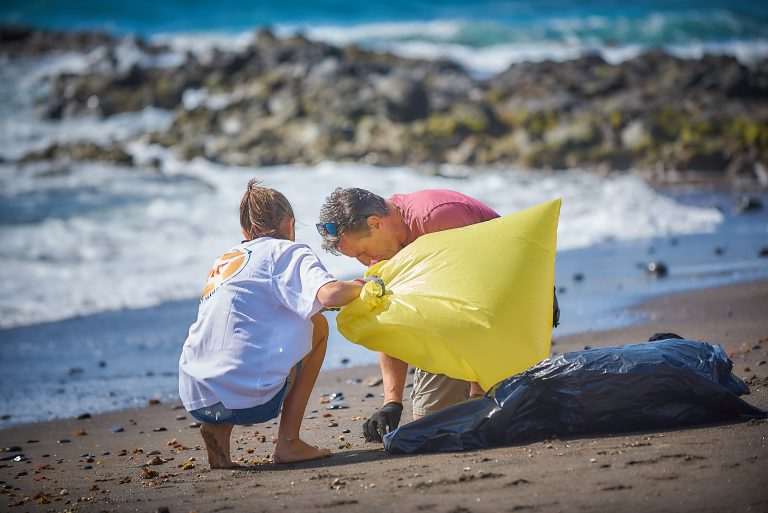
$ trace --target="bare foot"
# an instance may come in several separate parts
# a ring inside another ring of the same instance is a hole
[[[314,446],[309,445],[299,438],[295,439],[286,439],[278,440],[274,456],[274,461],[281,464],[320,459],[330,457],[333,453],[328,449],[320,449]]]
[[[203,424],[199,430],[205,443],[209,464],[212,469],[232,469],[241,467],[240,465],[232,461],[229,454],[230,442],[230,435],[233,428],[232,424],[221,424],[217,425]]]

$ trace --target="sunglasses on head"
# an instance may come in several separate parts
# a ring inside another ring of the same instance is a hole
[[[339,236],[339,231],[337,228],[337,223],[333,222],[329,222],[325,223],[318,223],[315,225],[319,234],[324,237],[327,236],[335,237]],[[357,219],[366,219],[371,216],[376,214],[366,214],[362,215],[352,216],[353,221]]]
[[[326,235],[334,237],[337,236],[338,232],[336,228],[336,223],[330,222],[326,223],[318,223],[315,225],[319,234],[322,236],[326,236]]]

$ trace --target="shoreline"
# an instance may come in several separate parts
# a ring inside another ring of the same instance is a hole
[[[302,435],[309,442],[335,451],[331,459],[287,465],[269,463],[276,423],[234,428],[232,456],[255,466],[249,471],[209,471],[197,429],[188,427],[194,420],[171,403],[94,415],[89,418],[57,420],[14,426],[0,430],[1,446],[19,450],[3,452],[0,504],[14,511],[41,511],[69,509],[76,511],[152,511],[163,506],[172,511],[251,511],[314,510],[333,506],[333,511],[367,511],[391,507],[392,493],[399,495],[403,511],[497,511],[500,503],[510,510],[569,511],[579,508],[630,511],[651,507],[658,511],[766,510],[768,493],[761,485],[760,473],[768,456],[765,440],[768,422],[762,421],[707,425],[675,430],[580,436],[476,451],[392,457],[383,451],[381,444],[365,443],[360,432],[360,422],[380,404],[381,385],[367,386],[366,381],[380,376],[376,365],[322,371],[308,405]],[[621,329],[554,337],[553,352],[643,341],[657,332],[675,332],[687,338],[721,344],[734,362],[734,373],[751,385],[752,393],[746,401],[768,410],[768,326],[763,305],[768,304],[768,279],[659,297],[630,309],[648,318],[642,323]],[[329,410],[320,401],[321,393],[343,392],[350,409]],[[158,475],[143,470],[143,465],[156,454],[164,463],[145,467]],[[411,417],[410,400],[405,401],[404,421]],[[568,470],[569,480],[562,480],[562,469]],[[21,462],[6,457],[22,454]]]

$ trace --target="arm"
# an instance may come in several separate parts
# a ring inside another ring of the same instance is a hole
[[[382,374],[384,391],[384,404],[391,402],[395,402],[402,403],[405,383],[407,374],[408,364],[398,359],[383,353],[380,353],[379,357]]]
[[[324,307],[329,308],[344,306],[359,296],[363,284],[357,281],[333,281],[321,286],[317,293],[317,299]]]

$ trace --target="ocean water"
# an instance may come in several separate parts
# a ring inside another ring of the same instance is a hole
[[[469,2],[454,0],[394,0],[387,2],[362,2],[350,0],[259,2],[240,0],[222,3],[212,0],[151,2],[147,0],[103,2],[80,0],[61,2],[50,0],[21,1],[13,0],[0,5],[0,22],[61,29],[100,29],[122,34],[134,34],[184,47],[241,45],[250,40],[254,27],[269,27],[281,35],[302,33],[312,38],[340,45],[352,43],[405,56],[425,58],[449,57],[478,72],[489,73],[501,71],[513,62],[548,59],[561,60],[576,57],[586,52],[597,53],[614,62],[629,58],[646,49],[660,47],[683,56],[698,57],[706,51],[734,55],[746,61],[768,56],[768,5],[750,0],[605,1],[576,2],[565,0],[480,0]]]
[[[575,169],[550,172],[442,167],[439,177],[422,170],[326,162],[319,165],[260,168],[226,167],[202,160],[180,161],[172,151],[146,144],[140,134],[168,128],[173,113],[154,108],[104,119],[85,117],[56,121],[41,120],[35,101],[46,93],[56,72],[84,72],[96,56],[66,53],[35,58],[4,57],[0,63],[0,390],[0,414],[11,415],[0,426],[143,405],[150,396],[172,401],[176,398],[176,362],[188,328],[195,318],[199,293],[211,263],[220,253],[240,241],[237,206],[247,180],[254,176],[287,194],[297,213],[297,238],[317,251],[331,272],[344,279],[359,276],[364,270],[357,262],[323,253],[313,225],[322,200],[336,187],[359,186],[384,196],[428,188],[449,188],[473,195],[504,215],[560,196],[564,200],[559,230],[556,278],[562,310],[562,325],[555,335],[616,327],[640,320],[629,315],[627,307],[660,294],[768,276],[768,259],[757,255],[768,243],[768,211],[733,215],[734,193],[685,189],[657,191],[632,174],[602,177]],[[353,43],[423,58],[453,57],[477,73],[495,72],[523,59],[563,59],[595,51],[617,61],[657,45],[694,57],[707,49],[732,54],[746,61],[768,55],[766,7],[754,2],[625,2],[617,6],[607,2],[392,2],[380,6],[347,2],[228,2],[225,8],[214,2],[81,2],[4,2],[0,8],[0,20],[62,29],[103,28],[122,34],[137,34],[170,44],[170,52],[153,58],[142,53],[130,36],[124,39],[117,54],[120,66],[179,66],[186,50],[204,53],[215,47],[239,48],[249,43],[257,26],[269,25],[282,36],[298,32],[336,44]],[[102,144],[131,139],[128,149],[139,164],[152,161],[158,168],[128,168],[98,163],[16,164],[15,159],[56,142],[90,141]],[[347,342],[332,332],[325,368],[376,362],[376,354]],[[652,278],[642,268],[654,259],[664,261],[671,269],[665,279]],[[227,101],[189,91],[184,102]]]

